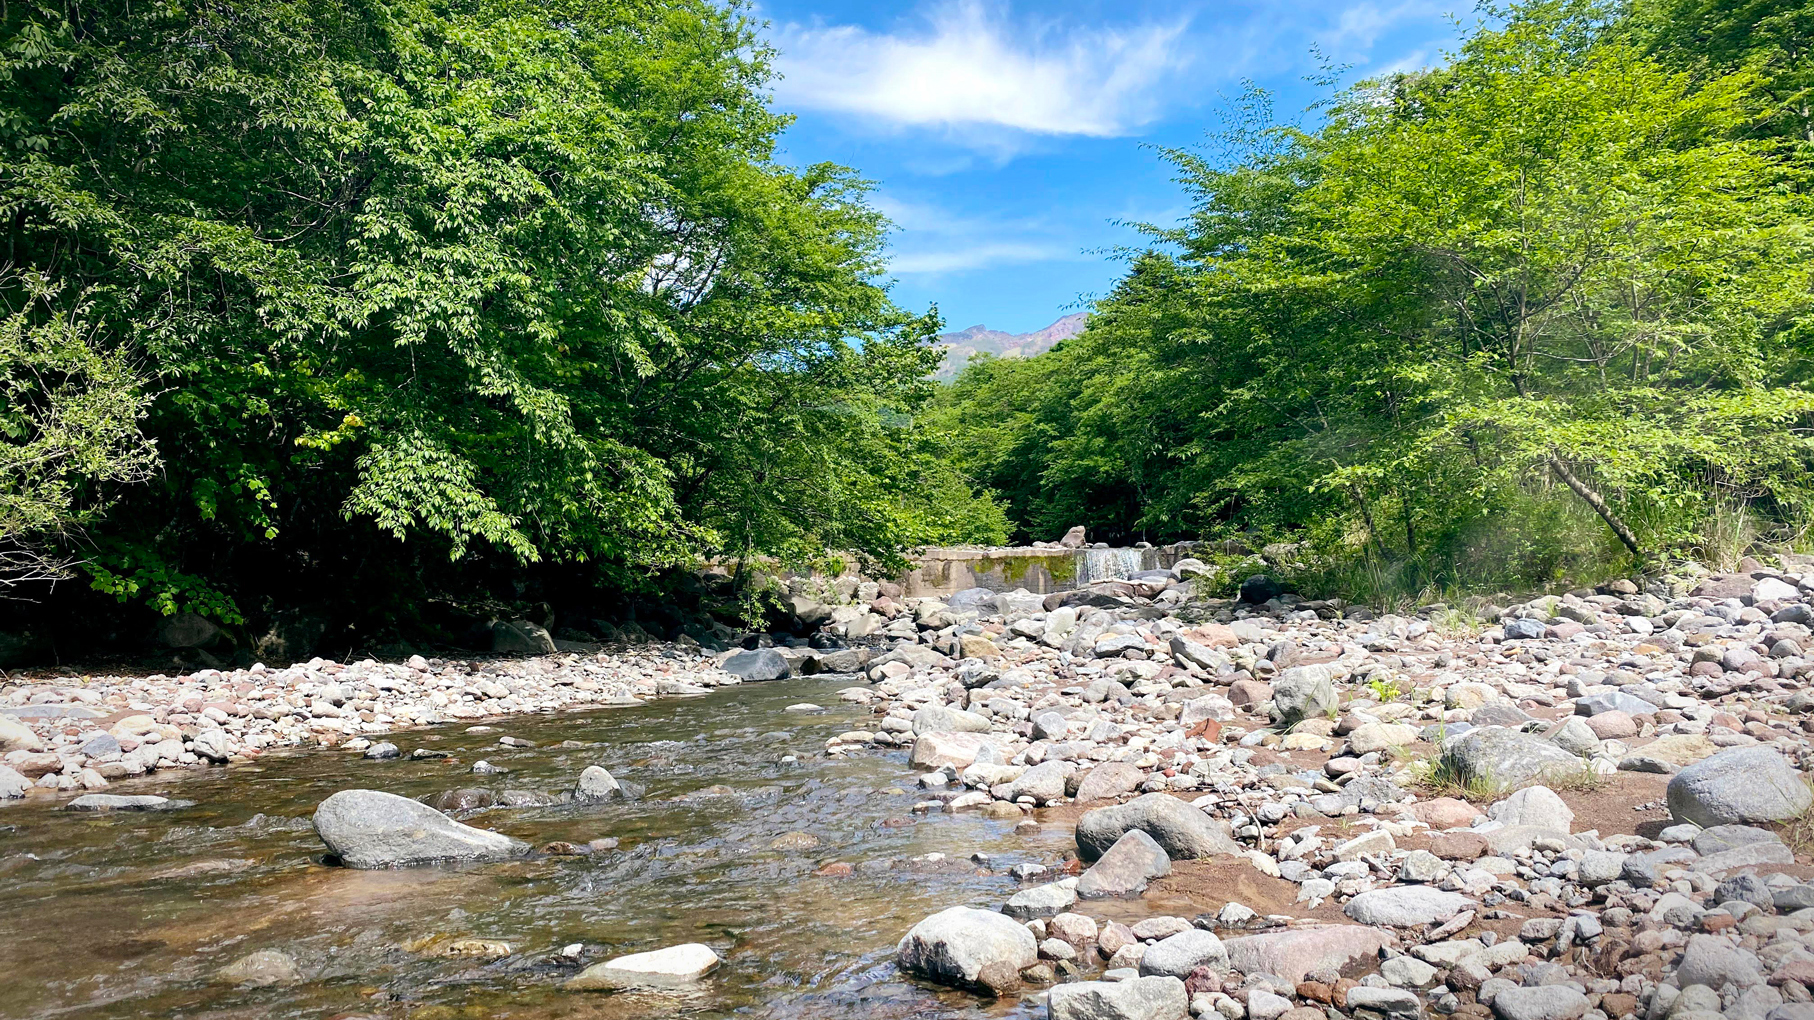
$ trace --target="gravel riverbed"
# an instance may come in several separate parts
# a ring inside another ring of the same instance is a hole
[[[903,930],[895,966],[915,980],[995,998],[1005,1009],[1060,1018],[1299,1020],[1493,1014],[1504,1020],[1699,1020],[1704,1016],[1814,1020],[1814,876],[1804,843],[1814,693],[1806,691],[1814,566],[1792,562],[1721,575],[1692,570],[1465,615],[1440,605],[1397,616],[1293,597],[1250,583],[1241,601],[1198,598],[1189,560],[1173,569],[1050,596],[970,590],[944,599],[873,598],[834,606],[797,602],[828,648],[774,647],[714,655],[676,645],[587,650],[516,660],[329,663],[172,677],[90,678],[18,685],[0,694],[1,793],[68,800],[152,769],[252,761],[273,747],[318,744],[371,755],[404,727],[702,694],[732,684],[819,671],[850,675],[831,695],[864,722],[825,738],[825,759],[906,755],[901,784],[925,825],[956,814],[1066,835],[1067,850],[1002,866],[979,853],[974,866],[1013,878],[1011,895],[966,893]],[[717,981],[702,949],[688,943],[659,958],[605,961],[569,980],[571,988]],[[864,863],[821,852],[811,863],[822,878],[847,874]],[[614,794],[610,775],[573,778],[572,796]],[[337,810],[336,834],[365,816]],[[500,839],[501,857],[527,850]]]

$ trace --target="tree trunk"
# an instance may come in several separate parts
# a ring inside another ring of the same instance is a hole
[[[1634,556],[1644,556],[1633,532],[1612,510],[1601,496],[1590,488],[1573,473],[1558,456],[1552,453],[1548,458],[1548,464],[1556,474],[1606,522],[1620,540]]]

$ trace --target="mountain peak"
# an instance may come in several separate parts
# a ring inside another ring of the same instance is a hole
[[[935,378],[948,379],[955,377],[972,357],[984,353],[1002,357],[1030,357],[1048,350],[1059,342],[1080,334],[1088,320],[1088,313],[1079,312],[1063,316],[1042,329],[1022,334],[1012,334],[979,324],[959,331],[940,334],[938,340],[946,352],[945,360],[935,374]]]

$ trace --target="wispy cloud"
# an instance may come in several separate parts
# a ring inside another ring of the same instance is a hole
[[[1327,28],[1317,34],[1318,43],[1338,58],[1366,61],[1382,37],[1409,23],[1432,21],[1445,13],[1469,6],[1461,0],[1401,0],[1395,3],[1382,3],[1375,0],[1364,0],[1341,9]]]
[[[936,204],[903,200],[879,194],[873,202],[897,227],[889,272],[897,276],[932,276],[1009,265],[1089,259],[1070,227],[1041,217],[1011,218],[960,214]]]
[[[961,133],[981,128],[1055,136],[1115,137],[1130,133],[1160,114],[1162,84],[1187,63],[1186,20],[1114,28],[1014,22],[973,0],[959,0],[934,9],[918,29],[892,35],[850,25],[782,24],[772,35],[779,50],[777,95],[784,106],[866,117],[879,126],[947,129]]]

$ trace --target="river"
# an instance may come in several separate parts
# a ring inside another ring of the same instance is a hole
[[[108,793],[155,793],[196,802],[192,807],[156,813],[83,814],[37,798],[0,808],[0,1017],[320,1018],[366,1016],[418,1020],[667,1017],[827,1018],[1013,1015],[1020,1008],[910,984],[892,966],[895,942],[920,917],[960,902],[995,907],[1017,887],[1006,870],[1017,861],[1053,862],[1072,842],[1068,826],[1016,835],[1012,822],[941,813],[914,815],[913,775],[901,751],[828,759],[824,739],[870,722],[869,710],[836,700],[851,678],[808,678],[727,688],[707,696],[583,713],[496,720],[489,734],[454,725],[394,734],[406,758],[379,762],[334,749],[266,755],[255,764],[162,774],[115,784]],[[307,818],[326,795],[358,786],[418,797],[465,786],[559,793],[592,763],[647,789],[640,803],[493,809],[464,819],[541,845],[616,837],[619,848],[583,856],[540,856],[499,864],[363,872],[329,865]],[[559,989],[585,963],[691,941],[709,943],[727,962],[691,993],[581,993]],[[255,990],[211,983],[217,969],[258,949],[278,949],[297,959],[304,982]],[[446,954],[458,938],[505,942],[512,951],[500,959]],[[823,841],[813,850],[771,849],[776,838],[802,831]],[[855,866],[846,877],[814,876],[830,860]],[[470,775],[480,757],[510,771],[505,775]],[[448,759],[409,760],[415,747],[447,751]],[[535,742],[533,749],[498,746],[504,734]],[[819,715],[785,710],[801,701],[825,707]],[[573,943],[586,947],[578,962],[561,955]]]

